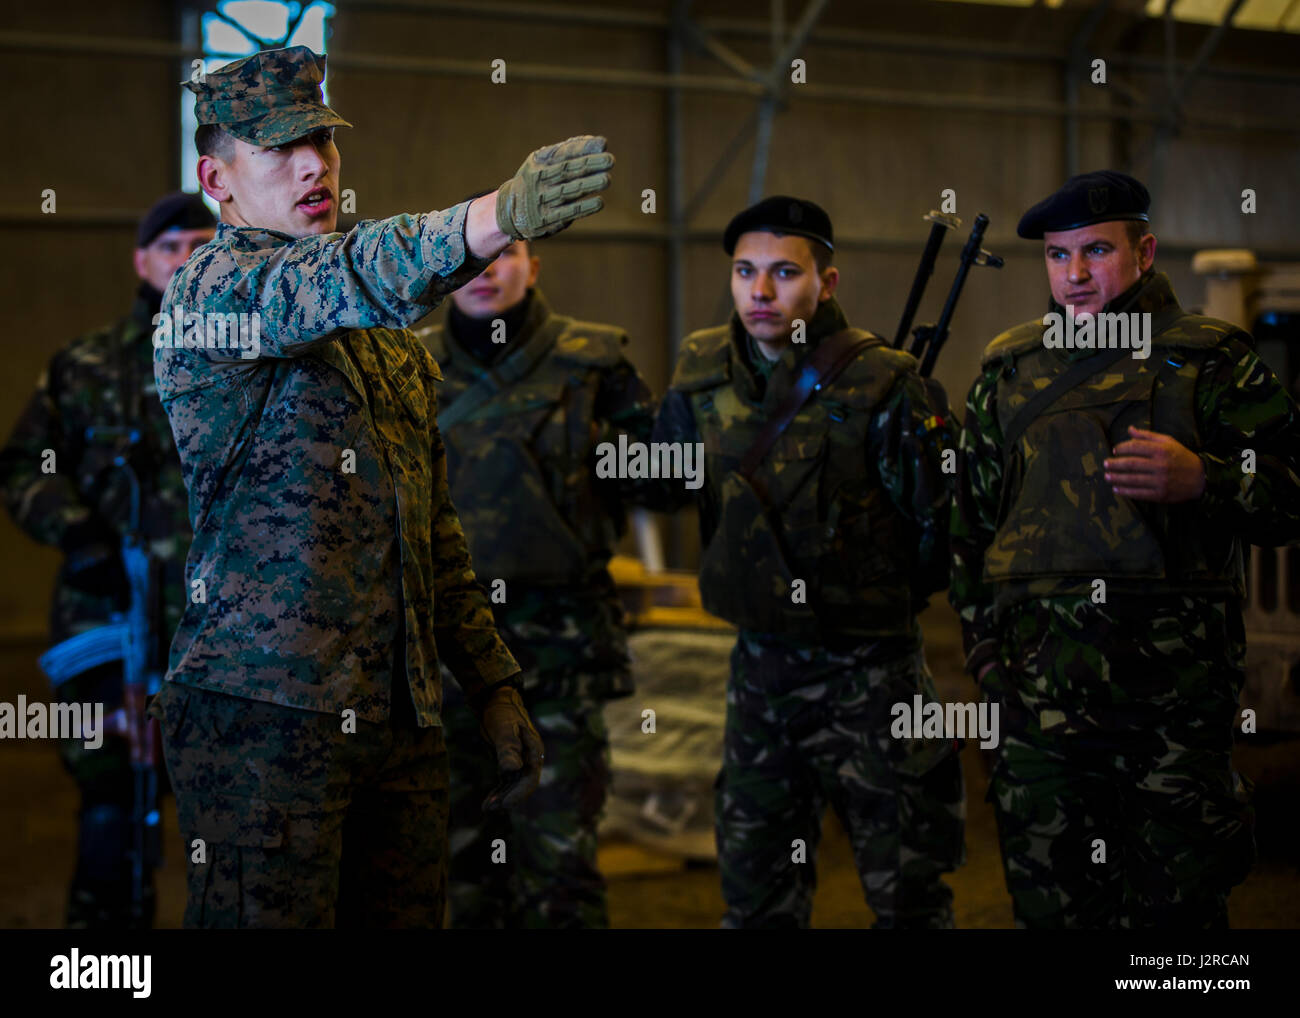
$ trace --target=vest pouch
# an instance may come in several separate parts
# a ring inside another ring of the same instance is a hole
[[[824,544],[817,593],[818,613],[827,629],[837,632],[905,631],[911,619],[911,590],[900,568],[917,546],[918,535],[893,508],[883,487],[877,485],[860,491],[842,484],[831,501],[823,533]]]
[[[457,443],[458,462],[452,475],[459,482],[452,485],[452,499],[469,541],[475,573],[483,583],[498,578],[541,585],[580,582],[586,573],[587,555],[579,538],[561,516],[552,498],[543,470],[524,440],[503,430],[467,448]]]
[[[816,638],[820,634],[807,589],[816,577],[797,577],[805,582],[804,604],[796,604],[792,598],[795,576],[788,561],[786,551],[764,505],[750,483],[736,471],[729,472],[720,484],[720,519],[702,558],[698,584],[705,609],[743,629]]]
[[[1122,416],[1127,423],[1133,404],[1076,405],[1042,413],[1025,431],[1021,445],[1023,459],[1019,466],[1020,483],[984,559],[984,577],[996,581],[1074,576],[1093,577],[1164,578],[1166,565],[1160,542],[1133,500],[1115,495],[1104,477],[1103,461],[1112,454],[1111,425]],[[1012,463],[1007,476],[1014,476],[1018,464]],[[1144,412],[1150,403],[1141,400],[1137,406]]]

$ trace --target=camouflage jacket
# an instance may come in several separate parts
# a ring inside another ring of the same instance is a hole
[[[90,427],[140,428],[143,441],[131,448],[130,458],[141,484],[140,526],[151,554],[160,564],[163,602],[162,639],[169,642],[184,608],[183,573],[190,538],[185,489],[168,419],[158,399],[153,376],[151,333],[153,308],[142,292],[128,317],[77,339],[52,358],[0,457],[0,477],[11,517],[29,536],[44,544],[63,547],[72,527],[102,531],[107,549],[130,523],[130,481],[125,471],[114,466],[114,458],[128,447],[123,437],[87,438]],[[126,611],[129,592],[124,582],[95,594],[67,584],[62,574],[56,584],[51,615],[51,639],[57,641],[106,623],[114,611]],[[46,449],[54,454],[53,471],[46,473],[43,465]]]
[[[258,313],[261,342],[241,351],[161,346],[155,333],[155,372],[181,455],[195,537],[186,571],[191,597],[172,648],[169,681],[331,714],[349,708],[368,721],[388,718],[391,686],[406,677],[421,727],[439,723],[441,657],[470,696],[520,671],[495,629],[485,592],[475,579],[465,538],[448,493],[445,452],[434,414],[439,365],[405,327],[487,266],[466,250],[464,203],[442,212],[363,222],[348,233],[295,239],[275,231],[226,225],[175,274],[162,306],[207,314]]]
[[[457,340],[450,315],[445,323],[417,331],[444,372],[439,397],[452,500],[462,521],[480,581],[491,587],[496,622],[516,658],[526,669],[525,685],[544,683],[549,691],[598,697],[631,693],[632,688],[621,607],[606,565],[627,525],[622,481],[595,476],[596,447],[624,432],[633,440],[648,441],[654,420],[650,390],[623,352],[628,340],[622,329],[554,314],[540,290],[531,289],[524,323],[490,368]]]
[[[706,476],[699,494],[702,555],[700,585],[705,607],[745,630],[773,633],[804,641],[862,642],[871,637],[896,637],[907,643],[918,633],[914,614],[924,597],[947,584],[948,484],[942,469],[943,452],[956,446],[947,408],[936,406],[910,355],[881,344],[868,347],[828,386],[808,400],[753,474],[766,496],[742,478],[737,466],[770,416],[776,413],[796,379],[803,357],[825,337],[848,327],[837,301],[825,301],[807,328],[808,345],[789,344],[764,384],[744,352],[745,333],[736,314],[728,325],[688,336],[655,426],[655,442],[704,442]],[[678,482],[658,486],[658,506],[675,509],[694,495]]]
[[[1044,349],[1042,320],[1024,323],[991,343],[968,397],[951,521],[953,568],[950,599],[962,619],[969,671],[998,658],[1002,625],[1022,606],[1066,609],[1091,601],[1095,579],[1106,580],[1108,601],[1116,611],[1128,603],[1147,611],[1155,599],[1191,596],[1221,601],[1242,596],[1240,541],[1270,546],[1300,539],[1300,412],[1280,382],[1252,351],[1249,335],[1227,322],[1196,316],[1177,318],[1178,305],[1166,275],[1150,273],[1112,304],[1172,322],[1153,334],[1149,359],[1127,357],[1059,398],[1023,432],[1014,449],[1003,448],[1002,432],[1017,408],[1060,371],[1095,351]],[[1100,464],[1114,444],[1127,438],[1128,424],[1168,433],[1200,455],[1206,470],[1206,491],[1196,503],[1166,506],[1115,496]],[[1243,472],[1244,450],[1255,452],[1255,473]]]

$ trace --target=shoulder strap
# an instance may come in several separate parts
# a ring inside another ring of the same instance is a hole
[[[832,382],[865,348],[883,343],[881,338],[863,330],[848,328],[825,338],[802,363],[796,380],[786,398],[773,417],[769,419],[742,459],[738,472],[747,480],[752,481],[752,476],[760,463],[812,394]]]
[[[438,413],[438,427],[444,430],[454,427],[479,409],[500,391],[530,374],[555,344],[565,324],[553,316],[522,345],[494,368],[485,369],[478,379],[444,410]]]
[[[1124,347],[1118,347],[1096,353],[1075,363],[1065,372],[1057,377],[1046,387],[1035,394],[1012,418],[1003,433],[1003,452],[1011,450],[1029,425],[1048,407],[1084,381],[1120,361],[1123,357],[1131,355],[1131,350]],[[1163,330],[1183,316],[1180,309],[1167,314],[1157,314],[1157,320],[1153,322],[1153,332]]]

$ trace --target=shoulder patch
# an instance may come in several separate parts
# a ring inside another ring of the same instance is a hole
[[[716,387],[726,383],[731,376],[730,324],[692,332],[683,340],[670,386],[684,392],[696,391]]]

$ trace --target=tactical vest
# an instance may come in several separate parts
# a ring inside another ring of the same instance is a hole
[[[593,464],[597,433],[594,408],[602,374],[622,360],[622,331],[614,327],[549,313],[511,353],[486,372],[466,353],[450,343],[443,324],[421,335],[445,375],[439,394],[438,423],[447,449],[450,492],[470,545],[475,572],[483,583],[501,579],[527,585],[581,585],[606,563],[624,525],[622,509],[594,484]],[[457,412],[457,400],[469,399],[474,406],[463,414]],[[486,385],[491,394],[484,399],[478,386]]]
[[[1012,448],[1003,449],[1003,482],[996,534],[984,557],[983,579],[996,584],[995,606],[999,609],[1026,598],[1096,594],[1095,580],[1105,580],[1107,593],[1149,596],[1180,594],[1217,597],[1244,596],[1242,548],[1233,534],[1208,523],[1196,502],[1168,506],[1115,495],[1102,466],[1116,444],[1129,439],[1129,425],[1168,434],[1194,452],[1202,446],[1196,427],[1195,388],[1205,358],[1237,329],[1215,319],[1183,313],[1175,306],[1153,314],[1151,353],[1146,360],[1127,356],[1063,394],[1032,421]],[[1064,369],[1061,353],[1043,347],[1043,322],[1031,320],[1001,335],[984,351],[982,366],[1002,365],[995,395],[999,428],[1004,430],[1020,408]]]
[[[765,410],[746,401],[733,378],[730,325],[694,332],[685,340],[672,385],[688,397],[705,450],[705,484],[700,506],[703,552],[699,581],[704,608],[741,628],[817,641],[832,635],[871,637],[907,633],[912,623],[908,552],[917,546],[904,517],[895,509],[865,452],[872,409],[887,396],[900,374],[916,363],[909,355],[879,344],[865,348],[832,384],[808,400],[753,474],[767,494],[766,503],[736,468],[766,423]],[[797,597],[796,581],[802,581],[806,597]]]

